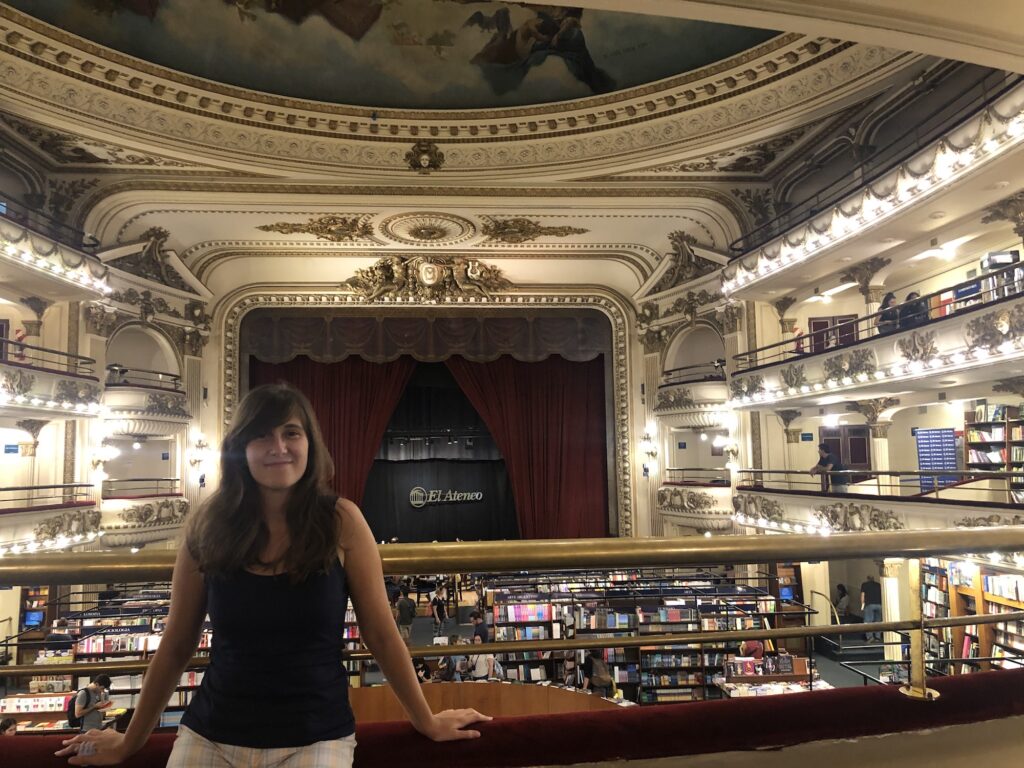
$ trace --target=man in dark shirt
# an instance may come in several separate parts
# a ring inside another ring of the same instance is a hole
[[[819,461],[810,470],[810,475],[822,475],[822,492],[847,493],[849,480],[847,475],[833,475],[828,473],[837,472],[842,472],[846,470],[836,455],[831,452],[828,444],[824,442],[818,445]]]
[[[403,639],[408,645],[411,635],[411,627],[416,614],[416,604],[409,596],[409,588],[403,585],[401,588],[401,596],[396,603],[397,609],[397,622],[400,633]]]
[[[447,592],[445,586],[439,586],[431,602],[431,608],[434,620],[435,628],[435,637],[441,637],[445,631],[448,618],[447,611]]]
[[[876,581],[872,575],[868,575],[866,580],[861,586],[861,606],[865,623],[882,622],[882,593],[881,584]],[[882,633],[870,632],[865,634],[868,642],[882,642]]]
[[[474,636],[480,636],[483,643],[489,642],[489,630],[483,617],[480,611],[475,610],[470,613],[471,622],[474,626]]]

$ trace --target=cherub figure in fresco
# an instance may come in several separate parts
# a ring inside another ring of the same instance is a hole
[[[531,68],[540,65],[550,56],[561,57],[571,73],[595,93],[609,92],[615,88],[615,81],[595,63],[588,50],[581,23],[583,10],[579,8],[523,5],[536,14],[517,28],[512,27],[509,9],[505,7],[499,8],[491,17],[478,10],[465,22],[464,26],[476,26],[486,31],[493,31],[492,38],[470,61],[478,66],[495,92],[501,94],[517,89]]]

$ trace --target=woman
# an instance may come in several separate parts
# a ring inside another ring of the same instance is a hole
[[[896,296],[894,292],[889,292],[883,297],[876,322],[876,326],[878,335],[884,335],[895,332],[899,327],[899,312],[896,301]]]
[[[835,607],[840,623],[844,623],[849,616],[849,606],[850,600],[848,591],[844,584],[840,583],[836,586],[837,594],[837,599]]]
[[[15,736],[17,732],[17,724],[15,718],[8,717],[0,720],[0,736]]]
[[[899,327],[901,330],[916,327],[924,323],[928,320],[928,309],[926,303],[920,300],[920,294],[915,291],[910,291],[907,296],[904,303],[900,306],[898,311],[899,317]]]
[[[205,616],[209,614],[214,632],[210,666],[183,719],[167,767],[300,764],[314,766],[351,766],[354,747],[354,724],[341,657],[344,617],[349,595],[357,614],[362,637],[380,665],[416,730],[437,741],[478,737],[464,726],[491,719],[470,709],[431,713],[388,605],[380,558],[370,528],[353,502],[324,495],[333,467],[308,400],[288,385],[266,385],[253,390],[242,400],[222,445],[220,486],[191,519],[174,567],[171,606],[161,644],[145,676],[136,711],[126,733],[92,730],[65,741],[59,756],[70,756],[71,765],[115,765],[143,747],[195,650]]]
[[[493,654],[482,652],[468,656],[467,667],[469,679],[476,681],[489,679],[495,676],[494,668],[495,662],[495,658]],[[480,635],[473,635],[473,645],[482,645],[482,639]]]

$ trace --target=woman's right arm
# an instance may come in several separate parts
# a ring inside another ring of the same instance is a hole
[[[100,731],[92,730],[65,741],[65,749],[56,752],[57,756],[70,756],[69,763],[73,765],[115,765],[142,748],[159,721],[159,717],[172,693],[178,685],[182,673],[195,652],[206,613],[206,596],[204,579],[184,542],[178,552],[173,572],[171,602],[166,625],[157,651],[146,671],[137,707],[125,735],[111,729]],[[96,750],[91,754],[76,755],[83,743],[88,743]]]

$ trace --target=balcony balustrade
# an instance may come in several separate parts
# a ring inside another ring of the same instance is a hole
[[[720,359],[714,361],[686,366],[668,370],[663,373],[661,386],[670,386],[680,384],[710,381],[725,381],[725,359]]]
[[[124,499],[124,500],[173,497],[181,495],[179,478],[131,478],[127,479],[107,479],[102,482],[102,500]]]
[[[94,416],[100,409],[101,386],[94,374],[96,361],[91,358],[43,347],[0,338],[0,412],[8,409],[20,416],[34,411],[50,419],[66,417]]]
[[[1024,268],[1017,263],[996,272],[942,289],[900,306],[900,322],[891,329],[884,324],[883,310],[814,334],[804,335],[735,355],[733,376],[730,382],[731,405],[739,407],[812,398],[856,390],[859,398],[869,388],[890,387],[893,382],[957,373],[961,384],[992,380],[991,364],[1024,358]]]
[[[40,511],[61,508],[87,507],[95,504],[93,484],[85,483],[8,487],[0,487],[0,515],[31,511]]]
[[[146,388],[178,392],[183,391],[180,374],[146,369],[132,368],[116,363],[111,363],[106,366],[107,377],[106,384],[107,389],[130,387]]]
[[[106,366],[107,377],[103,402],[110,410],[108,427],[113,434],[155,437],[174,435],[186,430],[190,417],[186,396],[179,373],[127,367],[119,363],[112,363]]]

